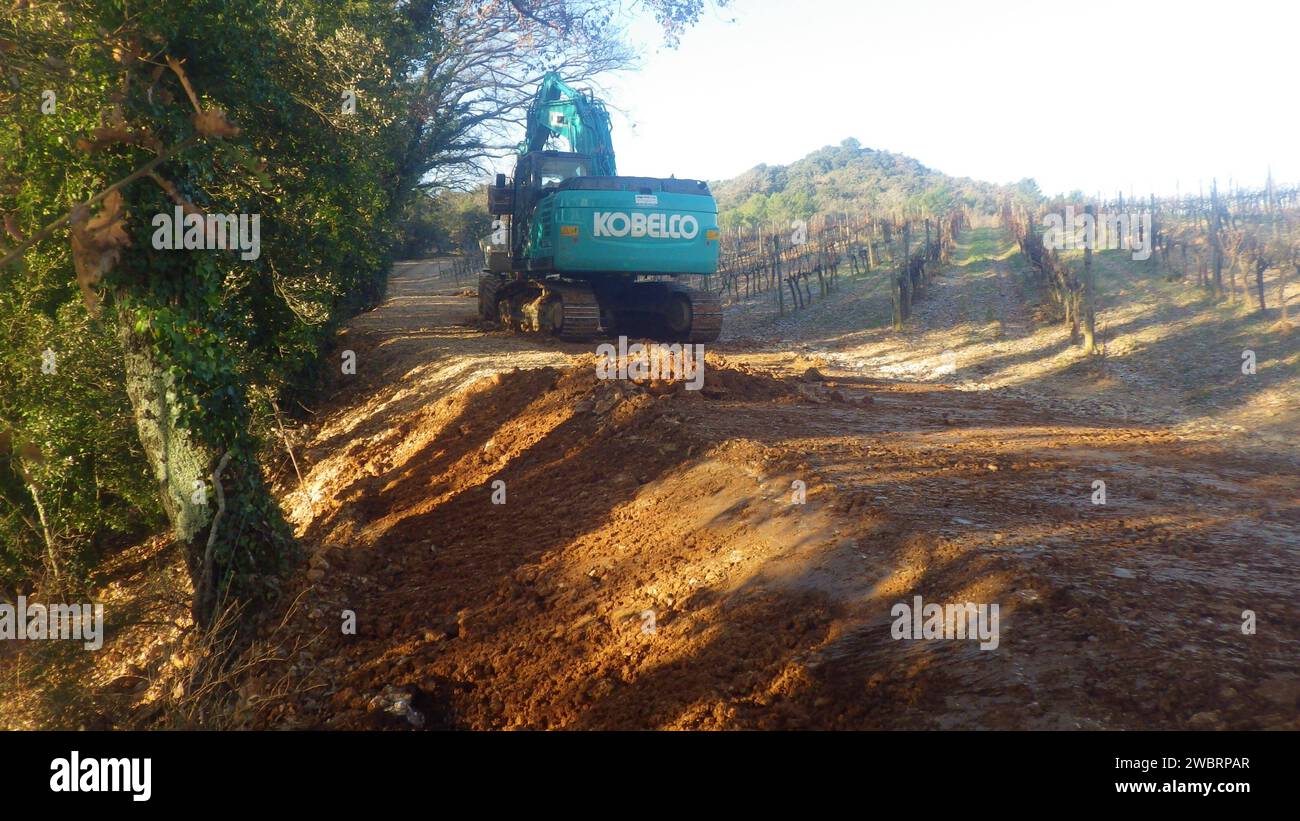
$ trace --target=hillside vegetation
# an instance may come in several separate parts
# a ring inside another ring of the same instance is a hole
[[[943,174],[906,155],[864,147],[855,138],[847,138],[837,146],[825,146],[788,165],[761,164],[729,180],[711,182],[724,230],[809,218],[815,214],[856,213],[865,211],[875,213],[917,212],[939,215],[957,206],[988,213],[997,211],[1002,197],[1014,193],[1037,194],[1037,186],[1029,179],[1010,187]]]

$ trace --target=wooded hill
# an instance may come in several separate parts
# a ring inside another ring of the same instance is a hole
[[[909,156],[861,146],[855,138],[848,138],[836,146],[825,146],[788,165],[761,164],[729,180],[709,183],[718,202],[723,229],[808,218],[816,213],[907,212],[939,214],[960,206],[995,214],[1004,195],[1012,188],[965,178],[953,177],[929,168]],[[1024,181],[1013,188],[1029,187],[1038,192],[1032,181]]]

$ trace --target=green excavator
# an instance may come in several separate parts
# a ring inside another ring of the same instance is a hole
[[[520,143],[512,180],[499,173],[488,189],[489,210],[494,218],[494,234],[483,244],[487,266],[479,281],[479,310],[482,318],[516,331],[549,333],[567,340],[584,340],[603,335],[622,335],[674,342],[713,342],[721,332],[722,312],[718,294],[679,283],[682,274],[716,274],[719,252],[716,203],[705,181],[617,175],[608,114],[601,101],[564,83],[557,73],[546,73],[528,111],[525,140]],[[559,137],[567,143],[565,151],[546,147]]]

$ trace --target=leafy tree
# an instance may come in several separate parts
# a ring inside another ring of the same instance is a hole
[[[621,39],[620,5],[592,0],[499,2],[375,0],[192,0],[182,3],[124,4],[113,0],[14,3],[0,21],[0,213],[7,236],[0,260],[0,574],[17,584],[42,567],[48,579],[65,578],[111,536],[154,527],[163,516],[184,550],[195,586],[195,617],[205,623],[228,596],[252,601],[273,595],[298,551],[266,486],[258,455],[279,400],[311,386],[333,329],[348,315],[381,299],[400,221],[419,191],[474,169],[526,103],[531,83],[544,67],[560,66],[574,79],[627,64],[632,52]],[[158,247],[156,216],[182,214],[258,217],[259,253]],[[703,0],[642,0],[670,42],[704,10]],[[452,207],[440,230],[454,243],[469,243],[478,215]],[[56,354],[58,373],[40,371],[46,349]]]
[[[736,209],[737,219],[743,224],[751,228],[768,222],[770,218],[767,197],[759,193],[754,193],[749,196],[741,206]]]

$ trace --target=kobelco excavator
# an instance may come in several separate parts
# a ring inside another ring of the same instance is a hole
[[[722,311],[717,293],[687,287],[676,279],[683,274],[715,274],[720,250],[716,203],[705,181],[617,176],[608,112],[599,100],[564,83],[557,73],[546,73],[528,111],[525,140],[519,144],[513,180],[500,173],[488,188],[489,210],[494,218],[494,234],[483,243],[487,265],[478,283],[480,316],[516,331],[537,331],[579,341],[603,334],[686,342],[713,342],[721,332]],[[558,137],[567,142],[566,150],[550,150],[547,143]]]

